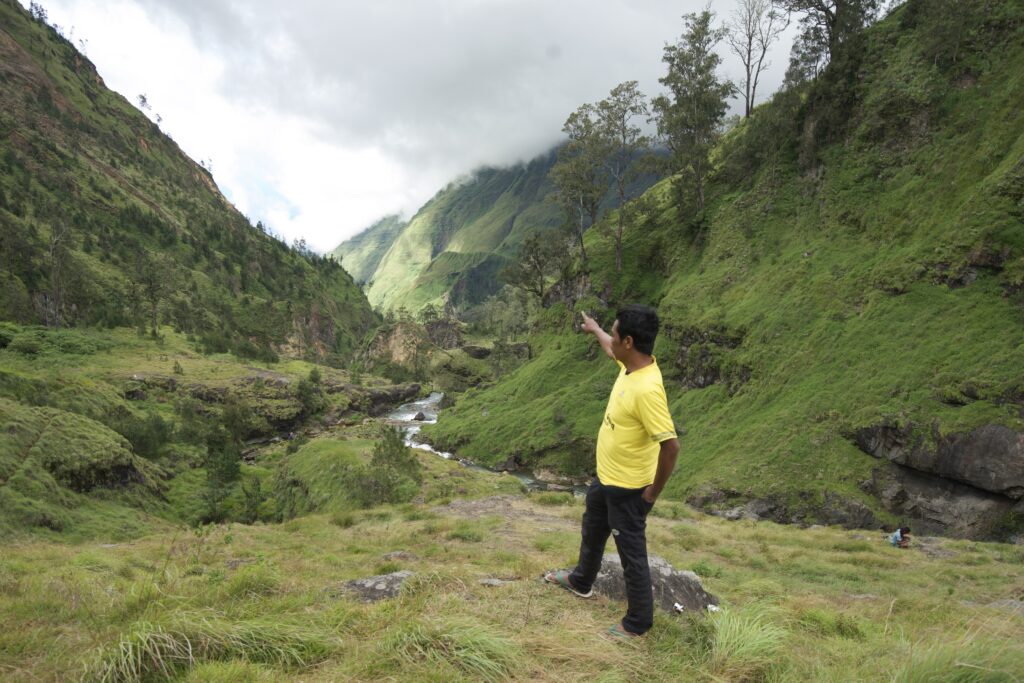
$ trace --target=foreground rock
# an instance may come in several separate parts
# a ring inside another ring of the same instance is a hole
[[[655,605],[668,612],[675,612],[675,604],[682,604],[684,612],[696,612],[705,611],[709,605],[718,605],[718,598],[705,591],[698,576],[690,571],[674,569],[666,559],[650,554],[649,561]],[[606,553],[603,559],[601,569],[593,587],[596,592],[611,599],[624,601],[626,597],[623,570],[618,556],[614,553]]]
[[[411,571],[404,570],[393,573],[348,581],[343,584],[343,591],[356,596],[365,602],[375,602],[397,596],[405,582],[414,575]]]

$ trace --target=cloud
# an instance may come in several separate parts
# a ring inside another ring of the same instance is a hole
[[[683,28],[681,14],[703,8],[703,0],[558,0],[377,0],[370,2],[155,0],[58,0],[49,12],[52,20],[75,25],[88,36],[90,54],[109,83],[133,100],[136,92],[146,92],[170,132],[194,158],[213,158],[215,178],[232,200],[254,220],[264,219],[289,239],[304,236],[315,248],[327,250],[383,215],[397,211],[412,212],[449,180],[478,166],[510,164],[532,158],[557,143],[564,118],[581,103],[601,99],[618,82],[636,79],[647,94],[658,92],[663,44],[676,39]],[[777,66],[765,81],[767,94],[779,83],[788,43],[774,56]],[[738,62],[728,57],[724,71],[738,77]],[[733,3],[713,2],[720,14],[731,11]]]

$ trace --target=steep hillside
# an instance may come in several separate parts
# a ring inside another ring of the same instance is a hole
[[[556,149],[529,162],[508,168],[483,168],[441,190],[417,212],[391,244],[367,280],[366,294],[373,306],[388,309],[404,307],[413,313],[429,302],[440,306],[449,301],[458,310],[479,304],[503,287],[499,274],[524,240],[533,232],[549,233],[563,225],[564,215],[550,196],[554,188],[547,176],[557,158]],[[368,231],[338,246],[334,253],[346,255],[345,265],[361,273],[366,272],[376,255],[377,245],[386,241]],[[654,183],[654,176],[643,175],[630,187],[630,196],[635,196]],[[617,201],[610,190],[602,202],[601,211],[613,208]],[[378,234],[383,221],[370,229]]]
[[[350,273],[355,281],[361,285],[365,284],[371,279],[381,260],[405,227],[407,223],[395,214],[381,219],[354,237],[344,242],[331,252],[330,256],[340,262],[345,270]]]
[[[168,136],[121,96],[108,90],[93,65],[54,29],[34,19],[14,0],[1,0],[0,5],[0,264],[0,319],[57,326],[92,325],[153,327],[165,323],[194,336],[213,351],[228,348],[250,355],[297,354],[323,358],[351,350],[376,320],[363,294],[334,260],[319,257],[302,248],[292,249],[255,228],[222,197],[208,171],[190,160]]]
[[[465,179],[447,186],[417,212],[383,257],[368,282],[367,295],[372,305],[387,308],[404,306],[413,311],[441,297],[462,279],[473,279],[475,272],[481,269],[495,275],[503,258],[531,230],[552,228],[560,223],[561,217],[556,205],[544,201],[551,188],[546,176],[556,157],[552,153],[523,165],[506,169],[481,169]],[[497,290],[496,278],[492,277],[472,288],[475,296],[483,298]]]
[[[615,303],[638,300],[658,305],[664,324],[656,349],[673,412],[683,429],[681,460],[668,494],[709,507],[775,519],[866,526],[907,518],[923,529],[977,537],[1012,537],[1024,530],[1024,300],[1024,4],[1015,1],[967,11],[967,30],[955,62],[939,54],[933,36],[954,18],[925,11],[938,3],[912,2],[870,30],[852,91],[830,92],[827,80],[779,95],[728,135],[719,149],[708,207],[701,215],[680,208],[667,180],[646,194],[646,211],[627,232],[622,278],[614,278],[612,246],[599,229],[587,233],[594,297],[581,305],[611,325]],[[593,443],[615,370],[589,338],[572,332],[573,313],[556,305],[537,321],[530,340],[535,359],[490,387],[469,392],[428,432],[438,445],[495,465],[516,459],[578,473],[593,468]]]

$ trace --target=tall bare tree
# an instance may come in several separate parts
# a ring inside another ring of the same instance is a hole
[[[625,219],[622,209],[626,204],[628,187],[637,174],[637,161],[650,147],[650,140],[634,122],[637,117],[647,117],[649,109],[645,96],[639,90],[637,81],[627,81],[614,87],[608,97],[596,104],[597,120],[601,138],[605,141],[605,166],[617,192],[619,209],[615,238],[616,272],[622,272],[622,241]]]
[[[64,302],[66,267],[70,257],[70,243],[72,239],[71,231],[67,224],[62,222],[52,226],[47,252],[49,269],[49,290],[45,303],[45,316],[47,325],[51,325],[59,329],[61,325]]]
[[[756,94],[760,75],[771,65],[766,60],[767,53],[771,45],[788,25],[788,14],[775,9],[771,0],[740,0],[727,25],[727,41],[731,51],[739,57],[744,67],[745,118],[750,116],[756,99]]]

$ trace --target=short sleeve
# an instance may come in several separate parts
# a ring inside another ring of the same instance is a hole
[[[638,397],[637,406],[639,417],[651,441],[658,443],[677,437],[674,423],[668,409],[667,398],[663,387],[659,384]]]

